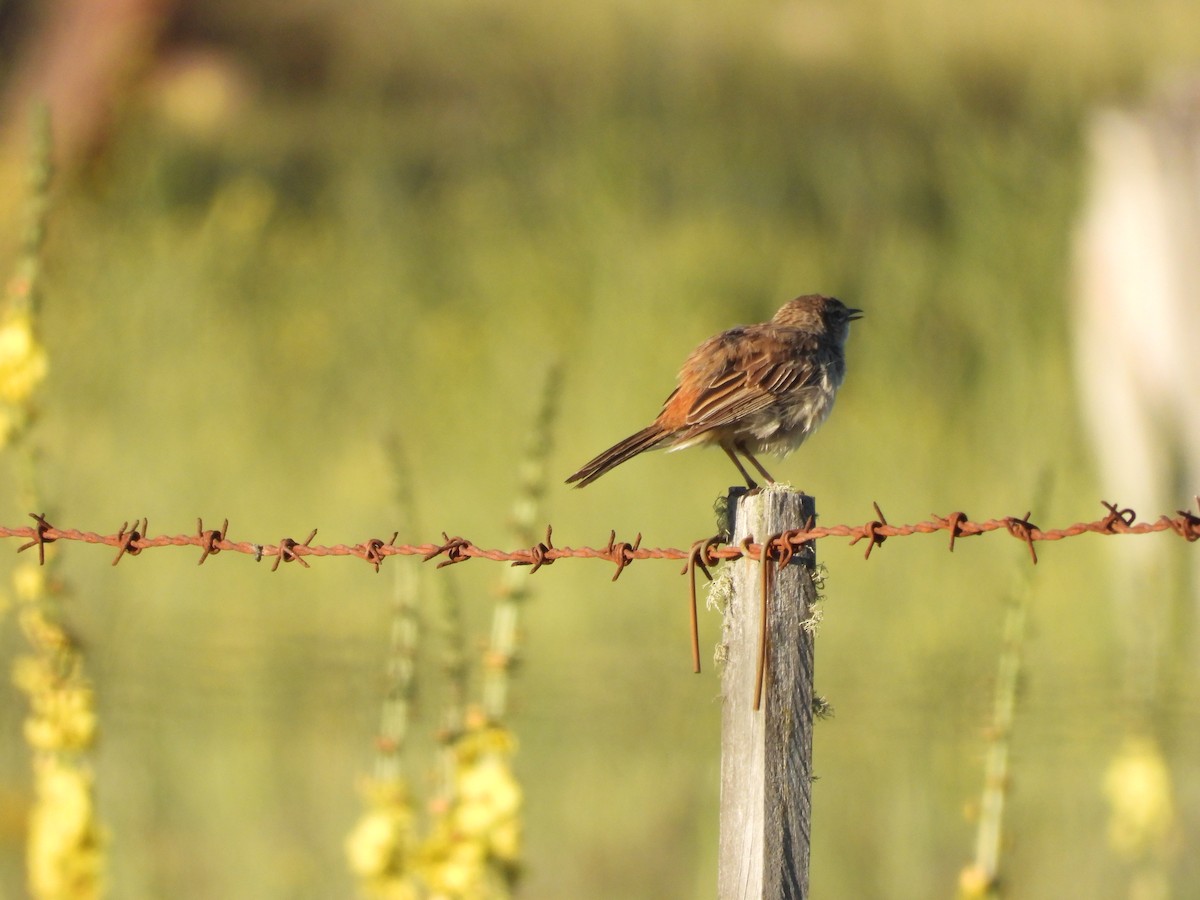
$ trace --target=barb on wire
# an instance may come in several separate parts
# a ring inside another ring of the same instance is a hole
[[[955,543],[958,537],[972,535],[964,535],[961,529],[964,522],[968,521],[965,513],[961,511],[956,511],[951,513],[946,517],[940,517],[935,514],[932,514],[934,520],[938,522],[950,532],[950,539],[948,548],[950,552],[954,551]]]
[[[542,566],[551,564],[556,560],[548,554],[554,549],[552,538],[552,526],[547,524],[545,541],[535,544],[529,548],[530,560],[517,559],[512,562],[512,566],[531,566],[529,575],[537,572]]]
[[[642,539],[642,533],[638,533],[633,544],[626,542],[616,542],[616,531],[610,531],[610,537],[602,555],[610,560],[617,566],[611,580],[615,582],[620,577],[626,566],[636,558],[644,558],[637,555]]]
[[[18,552],[38,547],[39,561],[44,563],[46,545],[60,540],[108,546],[118,550],[114,564],[126,555],[169,546],[189,546],[201,550],[201,562],[223,551],[253,556],[257,560],[274,556],[273,572],[284,562],[297,562],[308,569],[310,556],[356,556],[377,570],[388,556],[418,556],[424,561],[439,559],[438,568],[477,558],[529,566],[532,573],[562,558],[601,559],[615,565],[614,582],[634,560],[668,559],[686,562],[683,575],[719,562],[744,557],[764,559],[763,546],[751,541],[725,546],[718,537],[700,541],[687,550],[668,547],[642,547],[642,534],[637,534],[633,542],[619,541],[614,530],[603,547],[554,546],[550,526],[542,543],[510,551],[484,548],[465,538],[443,532],[441,543],[397,544],[398,533],[387,542],[375,537],[355,544],[315,545],[316,528],[302,543],[286,537],[273,545],[231,540],[227,519],[220,530],[204,529],[200,519],[195,534],[149,536],[147,519],[125,522],[116,534],[102,534],[53,526],[43,514],[32,513],[33,526],[0,526],[0,538],[24,538]],[[769,538],[766,558],[783,562],[809,542],[832,537],[848,538],[851,545],[867,540],[866,560],[887,538],[949,532],[951,552],[957,540],[1003,530],[1029,547],[1032,562],[1037,563],[1035,543],[1061,540],[1089,533],[1108,536],[1171,532],[1192,544],[1200,538],[1200,497],[1195,498],[1198,512],[1178,510],[1174,516],[1161,515],[1153,521],[1138,521],[1134,511],[1103,500],[1106,516],[1056,529],[1042,529],[1030,520],[1032,513],[974,522],[962,511],[910,524],[890,525],[876,503],[876,518],[859,525],[816,526],[813,522]]]
[[[226,518],[220,530],[212,529],[204,530],[202,518],[197,517],[197,535],[201,542],[202,554],[197,564],[201,565],[211,556],[220,552],[220,545],[225,539],[229,523]]]
[[[310,545],[319,530],[314,528],[304,542],[299,544],[290,538],[282,538],[275,552],[276,560],[270,571],[276,572],[282,562],[297,562],[305,569],[310,567],[303,557],[303,553],[298,552],[299,548],[304,548],[314,553],[319,553],[322,548],[315,548]],[[354,549],[359,550],[361,546]]]
[[[373,538],[354,548],[361,551],[362,556],[378,573],[385,557],[382,553],[382,549],[393,544],[399,535],[398,531],[393,533],[391,539],[385,542],[378,538]]]
[[[869,559],[872,551],[876,546],[881,546],[887,538],[892,535],[887,533],[888,523],[877,502],[872,502],[878,519],[867,523],[862,526],[862,534],[854,537],[851,541],[851,546],[855,545],[861,539],[866,538],[868,542],[864,556],[864,560]]]
[[[118,552],[111,565],[116,566],[125,555],[136,556],[145,548],[138,544],[148,531],[148,520],[144,518],[140,520],[134,519],[131,527],[130,522],[124,522],[117,534],[118,544]]]
[[[32,540],[18,548],[18,553],[34,546],[38,546],[39,565],[45,566],[45,545],[54,542],[56,538],[47,538],[46,532],[52,530],[52,526],[46,521],[44,514],[35,514],[31,513],[30,516],[36,523]]]
[[[447,559],[437,564],[438,569],[469,560],[472,556],[463,552],[464,548],[468,548],[473,546],[470,542],[461,537],[449,537],[446,532],[442,532],[445,543],[438,547],[422,554],[422,561],[428,561],[438,556],[445,555]]]
[[[1038,531],[1037,527],[1028,520],[1033,511],[1028,511],[1023,518],[1007,517],[1005,523],[1008,532],[1014,537],[1025,542],[1028,546],[1031,555],[1032,563],[1036,565],[1038,561],[1032,537],[1033,532]]]

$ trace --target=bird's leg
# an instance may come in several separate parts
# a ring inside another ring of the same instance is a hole
[[[736,449],[744,455],[769,484],[774,484],[775,480],[750,451],[746,446],[744,442],[740,441],[735,444]],[[743,475],[745,473],[743,468]]]
[[[751,477],[731,447],[725,443],[721,441],[720,446],[736,467],[746,482],[749,489],[754,490],[758,489],[758,484]],[[762,467],[755,461],[754,464],[762,471]]]

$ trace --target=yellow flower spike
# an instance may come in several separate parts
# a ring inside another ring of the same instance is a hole
[[[398,856],[397,851],[403,841],[403,826],[395,817],[382,810],[373,810],[364,814],[347,837],[345,843],[345,849],[349,866],[354,874],[363,878],[384,876],[393,870]]]
[[[89,772],[50,756],[36,758],[34,776],[36,799],[31,814],[27,854],[30,885],[33,895],[39,897],[70,897],[76,900],[91,900],[100,896],[101,886],[103,837],[96,827],[92,796],[92,778]]]
[[[31,697],[32,714],[25,721],[25,737],[30,746],[40,750],[78,751],[85,750],[93,744],[97,730],[98,719],[94,709],[94,698],[91,689],[80,685],[64,685]]]
[[[366,781],[360,789],[367,808],[345,840],[344,847],[349,867],[353,874],[364,880],[371,896],[398,897],[403,895],[391,889],[408,877],[413,849],[414,816],[405,783],[397,782]]]
[[[46,353],[34,337],[31,319],[27,311],[22,310],[11,314],[0,326],[0,400],[17,407],[24,405],[46,375],[48,367]]]
[[[439,871],[440,878],[436,888],[454,897],[479,897],[483,895],[482,887],[485,877],[486,854],[483,846],[475,841],[459,839],[450,846],[448,855]]]
[[[520,862],[523,832],[521,821],[515,816],[494,827],[489,835],[491,849],[495,858],[507,865],[514,865]]]
[[[500,727],[480,727],[462,735],[454,745],[455,767],[453,805],[443,823],[448,830],[448,844],[431,885],[453,897],[504,897],[520,857],[522,826],[520,816],[523,794],[510,765],[517,741],[507,729]]]
[[[17,565],[14,569],[12,578],[14,590],[17,598],[25,602],[30,602],[46,597],[46,585],[45,568],[35,563],[24,562]]]
[[[64,652],[73,649],[73,643],[69,635],[60,623],[51,618],[44,606],[25,606],[20,612],[19,623],[30,645],[43,652]]]
[[[1148,737],[1132,736],[1126,739],[1121,749],[1109,765],[1104,778],[1104,790],[1111,808],[1108,832],[1109,842],[1114,850],[1130,859],[1136,859],[1164,845],[1173,830],[1175,815],[1173,807],[1170,773],[1156,742]]]
[[[505,761],[489,757],[459,771],[457,780],[460,802],[455,814],[455,822],[467,835],[484,835],[499,822],[516,817],[520,810],[522,799],[521,789]]]
[[[14,661],[12,671],[12,680],[14,685],[28,696],[33,697],[51,689],[54,679],[48,668],[40,658],[28,655],[23,655]]]

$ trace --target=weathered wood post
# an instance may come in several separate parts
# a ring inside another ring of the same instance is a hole
[[[812,580],[816,552],[810,543],[783,570],[775,572],[767,604],[767,651],[761,709],[754,711],[762,606],[759,562],[743,558],[735,564],[732,593],[725,612],[723,631],[724,649],[720,826],[718,883],[720,900],[803,898],[808,896],[812,763],[813,686],[813,636],[804,626],[817,595]],[[750,536],[755,544],[789,529],[801,527],[815,514],[815,499],[798,492],[771,487],[752,495],[743,494],[737,500],[734,526],[735,544]]]

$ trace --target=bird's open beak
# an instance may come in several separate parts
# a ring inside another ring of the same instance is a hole
[[[851,321],[863,318],[863,312],[861,309],[851,308],[847,308],[847,320]]]

